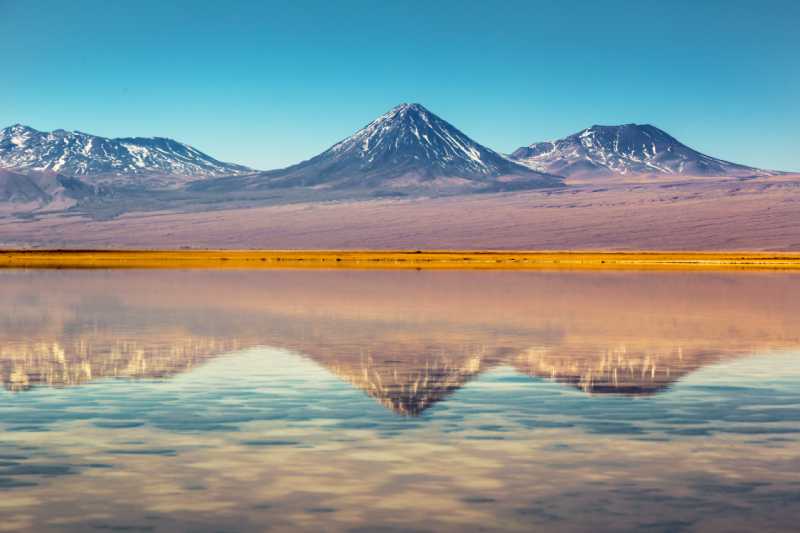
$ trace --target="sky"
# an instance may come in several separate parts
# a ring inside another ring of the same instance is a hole
[[[421,103],[480,143],[504,153],[538,141],[559,138],[595,124],[648,123],[660,127],[688,145],[710,155],[754,166],[800,171],[800,3],[795,0],[725,1],[638,0],[576,1],[311,1],[210,1],[0,0],[0,128],[19,122],[41,130],[67,129],[107,136],[163,136],[189,143],[217,158],[263,169],[282,167],[314,156],[403,101]]]

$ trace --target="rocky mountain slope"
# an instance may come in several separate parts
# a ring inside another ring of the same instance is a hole
[[[52,206],[62,208],[70,207],[76,204],[79,200],[93,196],[100,192],[98,188],[90,186],[78,179],[51,172],[30,172],[26,174],[22,174],[6,170],[0,169],[0,202],[26,206],[31,209],[37,209],[46,206]]]

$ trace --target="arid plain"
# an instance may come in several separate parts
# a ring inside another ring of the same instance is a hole
[[[747,179],[737,178],[640,178],[635,181],[604,179],[571,183],[561,189],[421,199],[385,199],[293,204],[243,208],[218,204],[215,210],[200,212],[131,212],[109,220],[93,220],[72,212],[40,213],[27,220],[0,212],[0,246],[7,248],[101,248],[175,249],[183,247],[225,249],[347,249],[598,250],[773,250],[800,251],[800,174]]]

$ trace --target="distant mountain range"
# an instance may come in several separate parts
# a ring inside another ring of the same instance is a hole
[[[693,150],[652,125],[594,126],[560,140],[534,143],[507,156],[483,146],[419,104],[401,104],[322,153],[306,161],[279,170],[263,171],[220,161],[188,145],[166,138],[110,138],[61,130],[44,132],[19,124],[0,130],[0,202],[23,205],[25,210],[80,208],[97,216],[113,216],[129,210],[173,209],[202,209],[221,204],[239,206],[270,203],[403,196],[435,196],[563,187],[563,178],[647,175],[688,176],[766,176],[778,173],[716,159]]]
[[[474,141],[450,124],[419,104],[402,104],[379,117],[352,135],[311,159],[283,169],[242,176],[197,182],[189,186],[189,190],[223,192],[235,190],[285,189],[297,187],[338,190],[368,190],[377,195],[440,193],[490,192],[560,186],[560,178],[528,168]]]
[[[193,179],[236,174],[254,171],[244,166],[219,161],[188,145],[166,138],[106,138],[76,131],[57,130],[50,132],[42,132],[27,126],[17,124],[0,131],[0,168],[21,172],[51,172],[82,179],[89,183],[109,183],[119,185],[173,186]]]
[[[754,175],[770,175],[778,173],[733,163],[705,155],[683,144],[665,132],[651,125],[627,124],[616,126],[602,126],[596,125],[562,139],[546,142],[539,142],[518,149],[510,155],[513,159],[535,170],[567,177],[585,177],[621,175],[749,176]]]

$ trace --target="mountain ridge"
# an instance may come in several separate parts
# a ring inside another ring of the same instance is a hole
[[[563,139],[533,144],[506,156],[480,144],[418,103],[403,103],[391,109],[316,156],[282,169],[262,171],[219,161],[190,146],[164,137],[133,137],[105,138],[77,131],[56,130],[46,133],[18,123],[0,131],[0,202],[6,212],[32,215],[68,210],[102,220],[130,212],[174,211],[183,212],[299,203],[366,200],[374,198],[423,198],[565,187],[564,179],[616,175],[627,177],[643,175],[680,176],[716,176],[743,179],[786,174],[732,163],[697,152],[651,124],[595,125]]]
[[[53,172],[77,178],[93,183],[109,183],[120,185],[174,186],[197,178],[253,172],[249,167],[220,161],[186,144],[164,137],[128,137],[108,138],[77,131],[58,129],[48,132],[17,123],[0,131],[0,168],[15,172]]]

